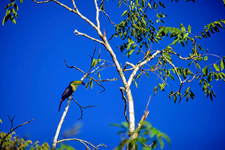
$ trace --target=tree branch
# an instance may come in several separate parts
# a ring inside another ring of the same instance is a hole
[[[91,150],[92,149],[88,146],[89,144],[92,148],[97,149],[101,146],[103,147],[107,147],[107,146],[103,144],[98,144],[100,145],[95,146],[89,142],[84,140],[75,138],[70,138],[72,139],[63,139],[56,142],[59,143],[67,141],[78,141],[82,143],[84,146],[85,144],[85,146],[87,150]]]
[[[83,109],[89,108],[90,107],[94,107],[98,105],[90,106],[85,106],[85,107],[80,105],[74,98],[71,99],[80,107],[81,113],[81,117],[76,120],[79,120],[83,118]]]
[[[161,51],[157,50],[154,54],[148,57],[143,61],[139,63],[134,66],[134,69],[132,73],[129,78],[128,83],[129,87],[130,86],[133,80],[133,79],[137,72],[140,68],[142,66],[146,64],[154,58],[157,56],[155,55],[159,55],[157,54],[161,53]]]
[[[74,33],[76,33],[77,36],[80,35],[90,39],[97,42],[101,44],[105,44],[103,42],[99,40],[88,35],[84,33],[78,32],[80,31],[75,30]]]
[[[122,99],[123,99],[125,104],[124,109],[124,115],[127,122],[129,125],[129,121],[127,115],[127,100],[125,96],[123,91],[125,90],[124,87],[121,87],[119,88],[122,95]]]
[[[97,27],[100,31],[100,26],[99,17],[99,13],[100,9],[98,7],[97,0],[94,0],[95,4],[96,12],[96,19]]]

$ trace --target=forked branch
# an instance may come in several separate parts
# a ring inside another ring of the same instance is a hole
[[[85,144],[85,146],[87,150],[91,150],[90,146],[91,147],[95,149],[97,149],[102,146],[103,147],[107,147],[107,146],[103,144],[98,144],[100,145],[95,146],[89,142],[84,140],[75,138],[70,138],[72,139],[63,139],[56,142],[59,143],[67,141],[78,141],[82,143],[84,146]]]
[[[81,111],[81,117],[77,119],[79,120],[83,118],[83,109],[84,109],[97,106],[97,105],[90,106],[89,104],[89,106],[85,106],[85,107],[80,105],[73,97],[72,99],[79,107]]]

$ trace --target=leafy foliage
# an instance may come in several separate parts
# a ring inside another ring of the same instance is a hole
[[[45,143],[41,145],[37,144],[40,142],[36,141],[33,145],[31,140],[25,140],[22,138],[18,138],[20,137],[15,135],[17,134],[14,132],[13,133],[8,135],[6,139],[3,141],[2,150],[7,150],[16,149],[27,150],[25,149],[34,150],[38,149],[41,150],[47,150],[51,147],[46,143]],[[1,132],[0,133],[0,143],[2,139],[7,133]]]
[[[19,8],[16,2],[16,0],[10,0],[10,3],[6,5],[4,9],[6,9],[6,12],[2,22],[3,27],[5,23],[6,22],[10,19],[14,24],[16,24],[16,20],[18,16],[17,11],[19,11]],[[19,0],[21,4],[23,4],[23,0]]]
[[[215,93],[212,89],[211,81],[216,80],[224,80],[224,59],[216,55],[208,54],[208,49],[204,50],[202,46],[196,42],[200,39],[209,37],[216,32],[219,32],[219,28],[224,29],[223,24],[225,24],[225,20],[223,19],[212,22],[206,25],[200,33],[195,36],[192,32],[191,24],[186,28],[181,22],[179,27],[171,27],[161,26],[164,22],[163,20],[166,16],[165,12],[160,12],[158,7],[167,8],[162,2],[138,0],[134,1],[135,0],[126,1],[118,0],[119,7],[123,3],[129,8],[122,13],[123,20],[115,26],[115,34],[111,37],[119,37],[125,42],[121,45],[117,46],[121,52],[124,52],[129,58],[135,51],[137,55],[141,52],[145,54],[144,60],[151,56],[151,44],[156,43],[160,43],[161,39],[167,38],[172,39],[172,42],[163,49],[158,57],[158,62],[154,64],[148,64],[149,68],[144,66],[142,68],[137,74],[133,80],[137,88],[138,86],[136,80],[145,75],[149,77],[149,73],[153,72],[163,81],[154,87],[153,91],[157,94],[158,90],[165,91],[168,78],[169,78],[175,81],[178,78],[180,85],[177,91],[171,91],[169,94],[169,98],[173,98],[173,100],[176,104],[178,97],[180,102],[185,97],[187,102],[190,98],[194,99],[195,95],[191,86],[184,86],[184,84],[197,80],[205,95],[213,101],[213,97],[216,97]],[[188,57],[182,57],[180,54],[175,52],[175,48],[180,45],[185,48],[189,48],[188,43],[191,43],[191,50]],[[178,66],[173,62],[174,57],[180,58],[180,62],[185,61],[189,62],[188,66]],[[147,9],[155,11],[157,20],[154,21],[148,17]],[[215,56],[219,59],[212,64],[208,64],[208,56]],[[146,52],[143,51],[147,48]]]
[[[154,26],[154,21],[150,20],[146,12],[149,9],[155,11],[157,11],[156,16],[157,20],[155,21],[158,23],[164,23],[163,18],[165,18],[166,14],[162,12],[158,11],[158,7],[165,8],[165,6],[162,2],[158,2],[152,1],[148,2],[144,0],[138,0],[134,1],[133,0],[129,1],[122,1],[128,5],[128,9],[123,12],[122,15],[123,19],[120,23],[115,26],[115,33],[111,38],[115,37],[119,37],[124,41],[126,41],[121,45],[117,47],[119,47],[121,52],[122,52],[126,49],[126,54],[129,58],[134,51],[138,52],[135,54],[139,54],[143,47],[149,48],[150,43],[158,42],[158,37],[155,37],[156,32],[156,28]],[[119,1],[118,3],[119,7],[121,5],[121,1]]]
[[[142,147],[143,150],[150,150],[155,149],[159,147],[162,149],[164,148],[164,140],[168,142],[170,146],[171,143],[170,138],[164,133],[153,127],[152,126],[149,122],[143,122],[143,126],[141,127],[140,132],[138,138],[131,140],[127,136],[129,131],[128,124],[127,122],[123,122],[120,124],[111,124],[111,126],[119,127],[121,130],[116,133],[122,137],[125,137],[116,148],[115,150],[120,150],[125,147],[128,146],[133,143],[134,144],[136,145],[136,149],[138,149],[138,147]]]

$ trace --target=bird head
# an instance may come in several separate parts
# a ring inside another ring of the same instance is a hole
[[[77,81],[73,81],[70,83],[76,86],[80,85],[84,85],[86,84],[82,81],[78,80]]]

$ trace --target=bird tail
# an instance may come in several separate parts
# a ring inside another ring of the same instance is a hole
[[[60,112],[61,105],[62,103],[65,99],[61,99],[61,100],[58,111]]]

